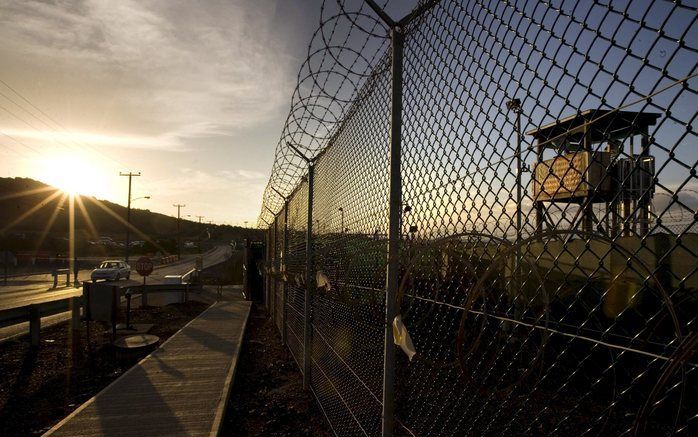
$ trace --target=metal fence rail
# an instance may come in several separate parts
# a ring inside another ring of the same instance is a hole
[[[409,12],[401,2],[324,1],[320,26],[313,36],[276,154],[258,225],[268,228],[267,303],[282,336],[336,435],[692,435],[698,425],[698,336],[695,329],[698,310],[698,160],[696,120],[698,45],[698,9],[688,2],[632,1],[615,3],[454,0],[421,1]]]

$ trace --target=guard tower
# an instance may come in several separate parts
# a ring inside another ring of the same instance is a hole
[[[595,223],[611,236],[619,235],[621,222],[623,235],[646,235],[649,229],[650,215],[650,206],[654,193],[654,158],[649,154],[649,126],[654,125],[661,115],[649,113],[597,109],[584,111],[528,132],[537,142],[537,158],[533,166],[533,194],[537,232],[542,232],[546,225],[554,226],[547,211],[551,203],[577,203],[580,207],[581,228],[591,233]],[[605,204],[606,211],[601,220],[593,213],[594,204]],[[635,151],[635,144],[639,136],[639,150]],[[572,226],[580,225],[578,220]]]

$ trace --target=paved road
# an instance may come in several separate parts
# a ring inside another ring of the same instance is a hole
[[[62,298],[81,293],[80,289],[67,287],[52,289],[53,280],[50,275],[40,274],[16,278],[8,282],[8,286],[0,286],[0,310],[35,303]],[[180,262],[156,267],[152,275],[148,277],[148,283],[160,283],[166,275],[172,275],[183,274],[195,267],[195,259],[191,258]],[[204,267],[220,263],[230,256],[230,247],[221,244],[203,255],[203,261]],[[131,281],[121,280],[118,284],[127,285],[137,285],[143,283],[141,278],[134,270]],[[85,270],[80,275],[79,279],[84,280],[89,278],[89,271]]]
[[[51,275],[31,275],[8,282],[8,286],[0,286],[0,310],[74,296],[81,296],[83,289],[68,287],[53,289],[49,288],[54,284]],[[191,258],[177,263],[157,267],[147,280],[149,284],[161,283],[166,275],[184,274],[195,267],[195,259]],[[230,257],[230,247],[226,245],[220,245],[202,255],[204,267],[220,263]],[[15,335],[28,331],[28,323],[24,323],[0,329],[0,341]],[[119,285],[138,285],[142,283],[142,279],[135,271],[131,274],[133,279],[128,281],[124,280],[119,281]],[[65,319],[65,313],[50,317],[42,318],[42,327]],[[84,271],[80,278],[84,280],[89,278],[89,271]]]
[[[47,289],[53,285],[53,278],[51,274],[47,273],[38,273],[36,274],[19,275],[8,278],[8,285],[4,286],[0,285],[0,307],[3,307],[3,290],[13,289],[12,288],[33,286],[38,289],[42,288]],[[190,267],[185,272],[195,266],[195,261],[196,255],[186,255],[181,261],[166,265],[157,266],[149,279],[161,280],[165,275],[178,274],[182,271],[179,267],[186,266]],[[219,245],[204,254],[204,265],[208,266],[216,264],[224,260],[229,257],[230,249],[228,245]],[[88,280],[91,270],[83,270],[79,272],[79,280]],[[60,275],[58,285],[65,284],[66,275]],[[141,277],[133,270],[132,277],[137,278]],[[130,263],[134,264],[137,259],[133,259]],[[72,275],[71,271],[71,280],[73,280]]]

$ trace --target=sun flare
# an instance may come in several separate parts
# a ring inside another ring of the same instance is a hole
[[[79,194],[103,197],[107,196],[107,182],[104,171],[98,161],[93,159],[88,159],[85,155],[71,154],[57,154],[53,155],[49,155],[37,162],[37,171],[42,181],[57,188],[66,193],[73,195]]]

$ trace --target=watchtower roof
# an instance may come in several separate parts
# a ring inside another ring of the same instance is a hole
[[[647,127],[655,124],[661,114],[638,112],[595,109],[589,109],[556,121],[526,133],[536,138],[539,142],[553,139],[560,136],[567,137],[577,137],[581,134],[590,136],[591,142],[599,142],[614,138],[645,133]]]

